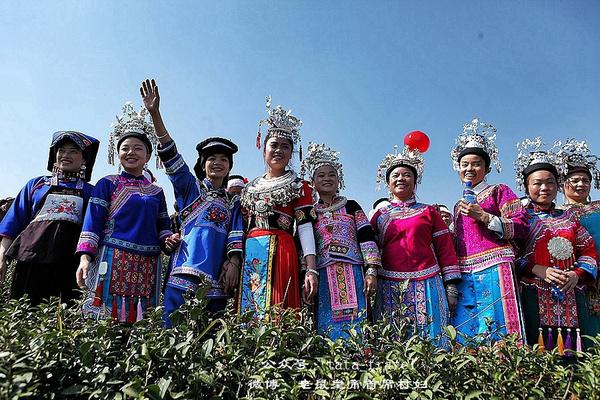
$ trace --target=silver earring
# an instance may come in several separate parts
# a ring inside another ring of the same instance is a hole
[[[79,178],[81,179],[85,179],[86,175],[86,166],[84,163],[80,168],[78,174]]]

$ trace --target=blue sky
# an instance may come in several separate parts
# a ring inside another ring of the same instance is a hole
[[[161,89],[163,114],[167,127],[190,165],[196,160],[195,144],[207,136],[220,135],[233,139],[240,147],[233,171],[253,178],[265,171],[260,152],[254,146],[258,121],[265,116],[264,97],[271,94],[274,104],[283,104],[303,120],[302,138],[305,148],[309,141],[325,142],[342,153],[348,197],[356,198],[367,210],[375,199],[387,193],[374,191],[377,164],[410,131],[418,129],[429,134],[432,144],[426,155],[426,171],[418,191],[420,201],[453,204],[463,191],[449,159],[450,149],[463,124],[475,116],[496,125],[503,172],[490,174],[489,182],[505,182],[515,188],[513,168],[517,141],[540,134],[547,142],[571,136],[589,140],[592,150],[600,154],[600,1],[439,1],[258,1],[230,2],[52,1],[30,2],[7,1],[0,3],[0,70],[2,98],[0,105],[0,143],[4,152],[0,160],[0,197],[14,195],[30,178],[44,173],[49,142],[53,130],[78,129],[103,141],[94,174],[94,180],[117,170],[106,163],[108,135],[112,121],[127,100],[140,105],[138,85],[145,77],[156,77]],[[155,173],[172,203],[172,189],[163,172]]]

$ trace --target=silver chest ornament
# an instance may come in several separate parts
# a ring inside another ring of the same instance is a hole
[[[550,254],[554,259],[562,261],[567,260],[572,257],[574,253],[574,249],[572,243],[567,239],[563,237],[558,236],[550,239],[547,245],[547,248]]]
[[[554,260],[564,261],[570,259],[574,253],[574,249],[572,243],[567,239],[563,237],[557,236],[549,240],[547,247],[549,253]],[[562,301],[565,297],[565,293],[556,285],[552,285],[550,290],[553,298],[558,301]]]
[[[284,207],[292,201],[302,196],[303,192],[303,187],[302,182],[292,170],[280,177],[269,179],[263,177],[259,177],[250,182],[243,191],[241,197],[241,205],[248,210],[250,214],[255,217],[256,225],[260,228],[269,228],[268,223],[268,217],[274,214],[273,208],[278,205]]]

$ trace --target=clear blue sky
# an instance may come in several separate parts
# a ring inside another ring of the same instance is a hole
[[[0,159],[0,196],[14,195],[30,178],[44,173],[51,132],[70,128],[93,135],[102,141],[93,181],[117,170],[106,163],[109,127],[127,100],[140,104],[138,85],[144,77],[156,77],[161,89],[163,113],[167,127],[190,165],[196,160],[195,144],[209,135],[228,136],[240,146],[233,171],[252,177],[265,171],[260,152],[254,146],[258,120],[264,117],[264,96],[271,94],[274,104],[282,104],[304,120],[302,135],[305,148],[309,141],[325,142],[342,153],[347,185],[346,196],[357,199],[367,210],[375,199],[387,193],[374,191],[377,164],[408,131],[419,129],[429,134],[432,144],[426,155],[426,171],[418,193],[420,201],[452,204],[461,193],[461,185],[449,159],[450,149],[463,124],[476,116],[497,126],[503,173],[490,175],[489,180],[515,186],[512,165],[516,152],[515,143],[525,137],[540,135],[548,141],[569,136],[589,140],[593,151],[600,152],[600,2],[596,1],[442,1],[189,1],[93,1],[0,2],[0,125],[2,152]],[[172,202],[172,189],[163,172],[155,173]]]

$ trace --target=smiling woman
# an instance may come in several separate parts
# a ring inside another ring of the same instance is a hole
[[[456,144],[451,153],[453,165],[463,183],[471,182],[476,200],[474,204],[461,200],[455,205],[454,230],[456,237],[456,249],[462,278],[462,282],[457,286],[459,298],[452,322],[457,329],[459,342],[478,345],[472,341],[500,341],[506,334],[514,334],[520,337],[524,336],[524,329],[516,282],[513,274],[515,255],[511,240],[525,238],[528,232],[527,218],[519,199],[506,184],[488,184],[486,178],[494,164],[499,173],[500,167],[495,139],[496,130],[491,124],[483,123],[476,118],[464,125],[463,131],[456,139]]]
[[[86,206],[93,188],[89,183],[99,145],[97,140],[80,132],[62,131],[54,134],[49,153],[48,170],[52,172],[52,176],[43,176],[30,180],[17,196],[14,202],[0,225],[0,285],[3,280],[9,259],[17,261],[11,289],[11,298],[19,298],[26,294],[34,305],[51,296],[60,297],[62,301],[70,301],[77,296],[77,287],[73,275],[77,267],[78,261],[73,255],[81,229]]]
[[[412,321],[413,333],[433,341],[438,346],[447,348],[448,342],[442,330],[449,324],[450,310],[456,305],[457,295],[455,284],[461,280],[451,234],[435,207],[417,202],[415,198],[415,187],[421,180],[424,169],[424,159],[419,150],[406,147],[400,154],[388,154],[381,163],[378,172],[378,182],[387,182],[392,199],[390,204],[377,210],[371,220],[371,224],[378,238],[382,254],[382,267],[379,271],[375,318],[386,320],[393,324],[402,316],[397,313],[404,303],[407,309],[407,315]],[[407,291],[402,290],[408,281]]]
[[[175,250],[170,260],[164,293],[164,310],[163,319],[165,326],[172,327],[170,315],[184,303],[186,291],[195,292],[198,288],[202,278],[207,279],[211,287],[206,293],[209,311],[213,313],[222,311],[238,284],[242,250],[243,226],[239,198],[231,195],[225,190],[230,171],[233,166],[233,156],[238,150],[237,146],[227,138],[213,137],[205,139],[196,146],[198,158],[192,172],[179,152],[163,121],[160,111],[160,93],[155,81],[146,79],[141,85],[140,93],[153,122],[159,143],[158,153],[174,189],[181,222],[181,244]]]
[[[178,242],[172,234],[163,190],[148,180],[143,173],[145,164],[150,158],[153,149],[154,129],[146,119],[146,109],[136,113],[129,102],[123,109],[123,115],[119,118],[111,137],[111,146],[116,140],[116,148],[123,172],[100,179],[96,185],[89,202],[77,250],[80,260],[76,276],[80,287],[89,289],[84,304],[84,312],[94,318],[110,317],[121,322],[132,323],[142,318],[146,309],[158,305],[161,281],[161,250],[171,250]],[[108,153],[115,155],[112,146]]]
[[[316,294],[319,273],[316,269],[315,254],[315,242],[312,224],[316,219],[311,190],[308,183],[299,178],[288,166],[295,145],[301,147],[299,129],[303,122],[279,106],[271,110],[269,97],[267,100],[268,117],[260,122],[269,126],[264,145],[263,157],[268,171],[262,176],[251,181],[242,191],[242,205],[248,217],[247,232],[242,270],[238,305],[240,312],[252,312],[255,318],[262,318],[269,307],[277,305],[283,308],[299,309],[301,305],[301,290],[304,302],[311,303]],[[300,286],[300,269],[298,261],[298,252],[292,235],[297,231],[307,267],[304,279],[304,290]],[[260,148],[260,130],[257,142]]]
[[[590,192],[593,185],[596,189],[600,189],[600,171],[597,164],[600,158],[592,154],[586,142],[573,139],[567,139],[561,149],[561,154],[567,165],[567,170],[563,177],[563,189],[566,202],[561,208],[569,210],[571,214],[578,219],[582,226],[588,230],[594,240],[597,252],[600,248],[600,201],[591,201]],[[583,311],[586,318],[581,319],[582,327],[591,335],[597,335],[600,331],[600,293],[598,284],[586,286],[585,297],[586,306]]]
[[[318,217],[315,223],[316,250],[317,254],[316,264],[320,276],[315,310],[317,331],[328,335],[332,340],[349,337],[348,331],[352,324],[359,324],[368,318],[367,299],[377,291],[377,272],[381,264],[380,252],[375,241],[375,236],[364,212],[358,203],[339,195],[339,191],[344,188],[342,166],[336,152],[323,145],[311,143],[308,148],[308,156],[302,163],[302,168],[312,179],[313,184],[319,196],[319,200],[315,205]],[[360,327],[355,328],[360,332]]]
[[[594,285],[598,272],[598,257],[594,241],[586,229],[566,212],[555,207],[554,201],[558,192],[560,173],[566,170],[564,162],[554,149],[559,147],[558,143],[551,149],[545,150],[541,141],[538,137],[535,141],[526,140],[519,145],[519,156],[515,165],[517,179],[523,186],[529,198],[529,202],[526,208],[530,229],[529,234],[521,248],[521,258],[517,263],[521,284],[522,302],[525,321],[527,343],[532,344],[538,343],[541,348],[553,349],[555,341],[560,355],[566,350],[582,350],[581,335],[591,334],[589,323],[590,315],[585,298],[585,287]]]

